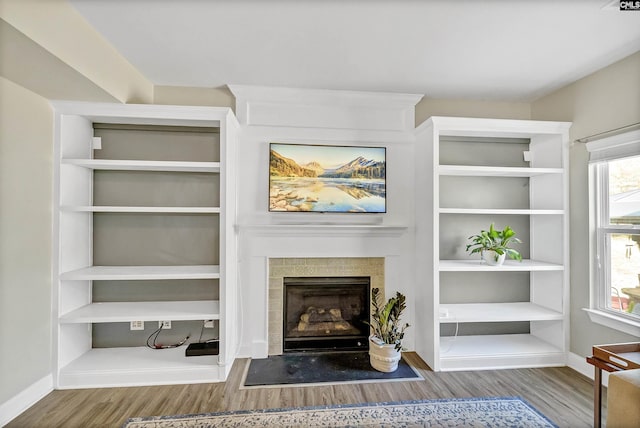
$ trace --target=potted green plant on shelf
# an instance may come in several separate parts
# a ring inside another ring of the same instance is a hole
[[[401,357],[402,343],[406,328],[410,327],[408,323],[402,324],[400,319],[403,312],[406,308],[406,298],[402,293],[398,292],[392,297],[385,302],[384,297],[378,288],[373,288],[371,292],[372,302],[372,307],[371,322],[367,324],[371,325],[371,334],[369,338],[369,348],[370,362],[373,368],[382,372],[392,372],[396,370]]]
[[[507,255],[511,259],[522,261],[522,255],[516,250],[510,247],[512,243],[522,243],[519,239],[515,237],[516,233],[510,226],[506,226],[503,230],[495,229],[493,222],[488,231],[483,230],[478,234],[470,236],[471,244],[467,245],[466,250],[469,254],[480,253],[482,259],[488,264],[493,266],[502,265]]]

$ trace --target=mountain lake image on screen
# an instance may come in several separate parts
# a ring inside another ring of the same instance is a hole
[[[345,213],[386,213],[386,147],[368,147],[270,143],[269,184],[269,212],[322,212]]]

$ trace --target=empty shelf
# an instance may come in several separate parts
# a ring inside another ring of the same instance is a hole
[[[531,177],[546,174],[561,174],[564,172],[562,168],[540,168],[518,167],[502,167],[480,166],[452,165],[441,165],[438,169],[440,175],[453,176],[482,176],[505,177]]]
[[[62,159],[62,165],[74,165],[91,169],[106,170],[121,170],[144,171],[190,172],[205,172],[214,173],[220,171],[220,162],[199,162],[177,161],[160,161],[138,160],[123,160],[101,159]]]
[[[186,266],[93,266],[67,272],[61,274],[60,278],[63,280],[150,280],[173,279],[213,279],[220,278],[220,270],[218,265],[188,265]]]
[[[151,302],[115,302],[93,303],[72,311],[60,317],[60,323],[96,323],[142,321],[155,321],[164,320],[171,321],[216,319],[220,318],[219,302],[212,300],[204,301],[173,301]]]
[[[64,206],[60,208],[64,211],[81,212],[100,212],[123,213],[175,213],[198,214],[209,214],[220,213],[220,207],[162,207],[140,206]]]
[[[439,308],[447,310],[447,316],[439,318],[441,323],[469,322],[498,322],[531,321],[562,320],[564,316],[560,312],[552,310],[530,302],[511,302],[509,303],[478,303],[456,304],[441,304]]]

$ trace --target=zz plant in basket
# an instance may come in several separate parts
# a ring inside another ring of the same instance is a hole
[[[492,252],[492,256],[496,262],[502,257],[507,256],[512,259],[522,261],[522,255],[516,250],[510,247],[512,243],[521,243],[520,239],[515,237],[516,233],[510,226],[506,226],[503,230],[495,229],[493,222],[488,231],[483,230],[478,234],[470,236],[471,244],[467,245],[466,250],[469,254],[479,253],[487,261],[485,253]]]

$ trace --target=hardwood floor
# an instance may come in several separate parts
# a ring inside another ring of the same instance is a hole
[[[430,370],[415,353],[404,353],[406,360],[417,369],[425,379],[420,381],[351,384],[303,387],[240,389],[247,359],[237,359],[226,383],[54,391],[8,424],[6,428],[71,427],[119,427],[130,417],[160,415],[168,415],[254,409],[426,399],[496,396],[521,396],[560,427],[592,427],[593,403],[591,380],[567,367],[530,369],[437,373]]]

